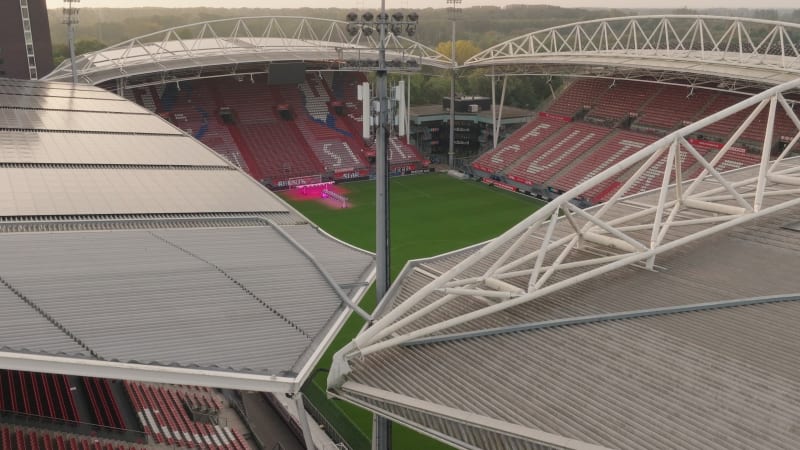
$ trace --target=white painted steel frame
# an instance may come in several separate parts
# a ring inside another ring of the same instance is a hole
[[[380,408],[370,401],[386,402],[411,412],[430,414],[466,426],[490,431],[516,439],[520,439],[544,447],[578,450],[609,450],[608,448],[598,445],[495,419],[488,416],[465,411],[355,382],[347,382],[339,390],[331,392],[332,396],[358,405],[368,410],[376,411],[392,420],[459,448],[479,450],[463,441],[457,439],[443,431],[434,429],[429,423],[419,423],[404,415]]]
[[[770,89],[666,136],[563,194],[497,238],[489,242],[387,312],[337,354],[330,379],[332,387],[342,383],[348,370],[347,360],[410,342],[533,300],[625,266],[636,264],[652,269],[659,254],[780,210],[800,204],[800,167],[783,162],[800,140],[800,120],[782,94],[800,87],[799,79]],[[737,171],[722,173],[715,168],[764,108],[769,109],[758,175],[744,179]],[[712,159],[708,162],[686,138],[690,135],[750,107],[751,112]],[[612,208],[625,202],[622,196],[658,162],[666,157],[666,167],[661,175],[661,187],[651,192],[658,196],[654,204],[639,204],[640,209],[612,219],[604,218]],[[604,205],[582,211],[572,203],[585,192],[631,170],[636,170]],[[402,330],[462,296],[472,297],[487,306],[409,331]],[[780,106],[796,127],[793,138],[778,157],[771,161],[770,152],[778,137],[774,132],[775,115]],[[691,179],[681,172],[681,160],[691,157],[703,170]],[[464,277],[463,273],[488,259],[494,263],[480,275]],[[688,226],[680,237],[669,238],[668,230]],[[634,238],[630,233],[650,230],[648,241]],[[535,250],[520,256],[517,251],[526,246]],[[690,218],[678,218],[678,212],[692,212]],[[554,231],[560,224],[562,233],[556,238]],[[560,270],[563,275],[555,282],[553,275]],[[431,302],[431,294],[442,295]]]
[[[529,33],[506,41],[481,52],[466,61],[462,67],[535,64],[579,66],[583,65],[629,67],[643,69],[649,67],[662,73],[672,63],[680,73],[716,74],[729,79],[745,78],[745,72],[764,74],[763,82],[772,84],[765,75],[772,73],[800,75],[800,24],[787,22],[705,15],[684,16],[678,15],[650,15],[592,20],[554,27]],[[647,60],[660,62],[650,65]],[[574,66],[569,73],[576,73]]]
[[[102,50],[81,55],[75,59],[79,79],[88,84],[97,84],[120,77],[228,64],[233,65],[254,62],[293,60],[341,62],[350,59],[377,58],[379,39],[360,30],[354,37],[349,34],[344,21],[294,16],[263,16],[215,20],[171,28],[135,38],[113,45]],[[384,42],[389,60],[401,57],[417,60],[420,64],[445,69],[451,68],[450,59],[431,48],[402,36],[388,33]],[[69,61],[65,61],[44,79],[51,81],[65,81],[71,79],[72,73]]]

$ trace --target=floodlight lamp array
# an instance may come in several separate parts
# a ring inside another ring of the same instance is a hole
[[[80,3],[80,0],[64,0],[63,13],[63,24],[70,25],[75,25],[79,23],[79,8],[76,4]]]
[[[359,16],[356,12],[351,12],[346,15],[346,31],[352,36],[356,36],[360,31],[366,36],[370,36],[375,32],[383,28],[387,31],[395,35],[401,35],[405,33],[410,37],[415,35],[419,19],[419,15],[415,12],[412,12],[407,15],[399,11],[390,15],[385,12],[380,12],[376,15],[368,11]]]

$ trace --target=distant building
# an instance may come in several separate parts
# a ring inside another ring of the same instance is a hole
[[[472,158],[492,147],[493,138],[492,125],[491,99],[484,97],[457,97],[455,103],[455,111],[454,150],[457,158]],[[426,105],[414,106],[410,108],[411,139],[424,155],[428,157],[434,162],[442,162],[447,161],[449,149],[449,97],[443,97],[441,105]],[[536,112],[504,105],[501,121],[500,140],[535,117]]]
[[[37,79],[53,70],[52,46],[46,4],[46,0],[3,0],[0,4],[0,77],[5,77],[21,79]]]

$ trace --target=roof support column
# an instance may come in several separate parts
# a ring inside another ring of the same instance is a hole
[[[305,409],[302,392],[297,391],[292,397],[295,403],[300,424],[303,435],[305,445],[307,450],[316,450],[316,447],[313,441],[310,429],[307,413]]]
[[[508,75],[504,75],[503,79],[503,83],[500,100],[499,108],[496,117],[494,113],[495,109],[495,100],[494,95],[495,91],[494,80],[494,74],[492,75],[493,81],[492,89],[493,97],[492,101],[493,115],[493,131],[494,147],[496,148],[498,143],[499,137],[499,130],[502,119],[502,115],[505,95],[507,85]]]
[[[756,189],[756,196],[753,207],[754,211],[757,212],[762,208],[763,199],[766,188],[767,180],[767,169],[769,165],[770,155],[774,140],[773,136],[774,132],[775,116],[778,94],[776,94],[770,98],[770,104],[768,118],[765,132],[758,177]]]
[[[497,131],[496,108],[496,84],[495,67],[496,66],[492,65],[491,76],[491,98],[492,102],[491,106],[492,118],[493,149],[497,147],[498,141]]]

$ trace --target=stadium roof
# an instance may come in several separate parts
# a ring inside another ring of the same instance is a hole
[[[463,67],[493,67],[496,73],[568,75],[633,78],[693,85],[728,90],[778,85],[800,77],[800,24],[756,19],[713,16],[650,15],[592,20],[535,31],[503,42],[481,52],[466,61]]]
[[[296,391],[355,306],[374,277],[374,255],[338,241],[317,228],[293,208],[211,150],[148,111],[99,88],[55,83],[0,80],[0,311],[0,368],[270,391]]]
[[[138,37],[103,49],[75,57],[79,81],[94,85],[113,80],[153,75],[155,80],[166,81],[214,76],[268,72],[268,63],[280,61],[302,61],[329,69],[370,70],[377,60],[378,38],[361,30],[354,36],[350,36],[343,21],[298,17],[251,17],[218,20],[181,26]],[[415,70],[424,65],[447,69],[451,67],[450,58],[406,37],[389,34],[386,38],[386,58],[391,70]],[[70,81],[72,77],[71,62],[66,60],[43,79],[53,81]]]
[[[329,379],[330,393],[461,448],[564,449],[795,448],[800,435],[797,369],[800,337],[794,324],[800,317],[800,284],[794,272],[800,253],[800,157],[788,158],[800,139],[800,121],[782,94],[800,87],[800,79],[769,90],[668,135],[573,188],[494,240],[436,257],[409,262],[379,305],[375,321],[336,355]],[[727,172],[717,171],[739,137],[749,126],[761,126],[765,133],[761,164]],[[687,137],[718,121],[738,125],[719,151],[703,156]],[[573,203],[584,193],[606,185],[633,171],[607,203],[583,211]],[[797,128],[783,151],[770,161],[770,154],[777,139],[772,125],[779,107],[785,111]],[[626,198],[627,190],[655,176],[662,188]],[[763,111],[767,111],[767,123],[753,121]],[[693,165],[702,168],[696,176],[686,177]]]

